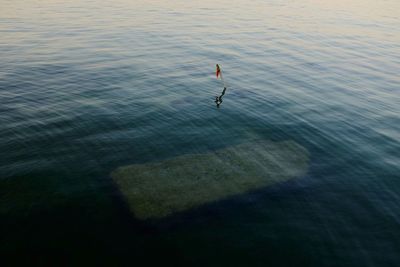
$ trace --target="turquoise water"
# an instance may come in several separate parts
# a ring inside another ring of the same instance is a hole
[[[231,266],[397,266],[400,261],[400,77],[400,4],[397,0],[333,1],[304,0],[284,1],[122,1],[3,1],[0,10],[0,251],[3,261],[38,265],[107,264],[163,263],[168,265]],[[133,217],[110,176],[112,171],[123,165],[152,162],[190,153],[205,153],[245,142],[254,138],[275,141],[292,140],[309,150],[310,160],[307,175],[247,194],[214,203],[156,222],[143,222]],[[220,63],[228,89],[218,110],[213,100],[222,90],[221,82],[215,79],[215,63]]]

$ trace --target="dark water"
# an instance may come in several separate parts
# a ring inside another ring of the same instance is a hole
[[[320,1],[316,0],[270,1],[3,1],[0,10],[0,251],[3,262],[43,265],[99,264],[118,265],[150,264],[216,266],[398,266],[400,262],[400,18],[400,3],[396,0]],[[244,142],[253,137],[268,140],[294,140],[310,152],[310,166],[306,176],[252,193],[212,204],[157,222],[140,222],[130,214],[109,173],[121,165],[150,162],[188,153],[206,152]],[[218,110],[213,100],[223,89],[213,74],[216,62],[221,65],[228,87],[223,103]]]

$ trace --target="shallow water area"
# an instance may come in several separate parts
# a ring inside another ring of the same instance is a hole
[[[203,154],[192,154],[180,156],[160,162],[133,165],[121,167],[115,170],[111,175],[126,199],[134,215],[141,219],[160,218],[197,207],[209,203],[216,202],[237,195],[242,194],[273,184],[286,181],[300,176],[306,173],[308,161],[308,154],[306,150],[294,142],[287,141],[277,143],[264,141],[252,142],[238,145]]]

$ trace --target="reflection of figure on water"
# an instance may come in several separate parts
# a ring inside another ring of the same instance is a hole
[[[216,96],[215,103],[216,103],[218,108],[219,108],[219,105],[223,102],[222,99],[223,95],[225,94],[226,88],[225,86],[224,88],[221,95],[220,96]]]

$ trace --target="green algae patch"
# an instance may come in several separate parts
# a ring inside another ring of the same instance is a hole
[[[177,212],[181,212],[204,204],[217,201],[291,179],[306,174],[308,163],[308,153],[306,149],[292,141],[277,142],[258,141],[238,145],[202,154],[192,154],[184,155],[158,162],[131,165],[118,168],[110,174],[125,198],[135,216],[140,219],[155,219],[165,217]]]

